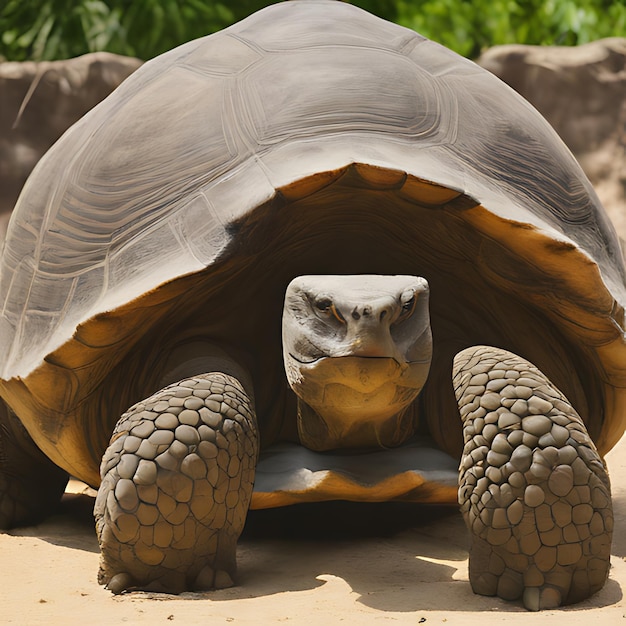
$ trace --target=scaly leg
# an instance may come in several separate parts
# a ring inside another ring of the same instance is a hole
[[[192,377],[167,387],[130,409],[117,424],[101,466],[102,481],[95,506],[96,527],[101,549],[99,581],[115,593],[134,588],[174,593],[232,586],[236,567],[236,543],[244,525],[250,501],[258,452],[258,438],[252,402],[239,380],[223,373],[211,373]]]
[[[527,610],[539,610],[581,601],[602,588],[608,576],[613,519],[608,475],[583,422],[567,400],[536,367],[514,354],[495,348],[480,346],[461,351],[454,360],[454,385],[462,419],[465,445],[461,461],[459,481],[459,504],[472,538],[470,557],[470,581],[475,592],[484,595],[496,595],[508,600],[522,599]]]

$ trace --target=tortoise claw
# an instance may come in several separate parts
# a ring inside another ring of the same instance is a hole
[[[234,582],[230,574],[224,570],[215,571],[211,566],[207,565],[200,572],[196,578],[194,586],[194,590],[199,591],[228,588],[233,586]]]
[[[554,609],[557,608],[563,604],[562,596],[559,590],[554,588],[544,588],[542,589],[535,587],[533,588],[525,588],[523,595],[523,602],[524,606],[527,610],[534,611]]]
[[[105,588],[113,593],[113,594],[118,595],[137,586],[134,579],[130,574],[124,572],[114,575],[105,586]]]

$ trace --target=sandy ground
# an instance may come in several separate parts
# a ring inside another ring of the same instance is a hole
[[[98,549],[91,516],[93,498],[80,483],[71,483],[58,514],[39,526],[0,535],[0,624],[45,625],[152,624],[325,624],[393,625],[476,624],[569,624],[626,625],[626,604],[622,595],[626,582],[626,436],[607,457],[612,478],[615,521],[611,577],[602,591],[584,603],[555,611],[530,614],[519,605],[474,595],[469,587],[467,571],[468,536],[459,513],[419,507],[384,505],[364,506],[340,504],[256,512],[250,517],[238,552],[239,586],[218,592],[177,596],[135,593],[115,597],[97,585]]]

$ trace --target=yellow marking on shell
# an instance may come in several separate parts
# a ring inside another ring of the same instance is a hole
[[[290,202],[296,201],[311,195],[330,185],[343,176],[347,168],[344,167],[339,169],[325,172],[316,173],[315,175],[302,178],[282,187],[278,190],[285,199]]]
[[[399,195],[408,198],[410,201],[429,206],[438,206],[451,201],[463,194],[460,191],[441,186],[419,178],[409,175],[401,189]]]

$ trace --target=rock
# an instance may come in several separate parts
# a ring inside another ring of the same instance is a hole
[[[479,64],[495,74],[533,104],[552,125],[580,162],[622,238],[626,240],[626,212],[624,208],[626,201],[626,38],[610,38],[575,47],[556,47],[513,45],[498,46],[488,50],[477,60]]]
[[[74,59],[49,62],[0,62],[0,240],[4,237],[9,214],[28,175],[38,160],[64,131],[111,92],[129,75],[142,64],[140,60],[102,52],[85,55]]]

